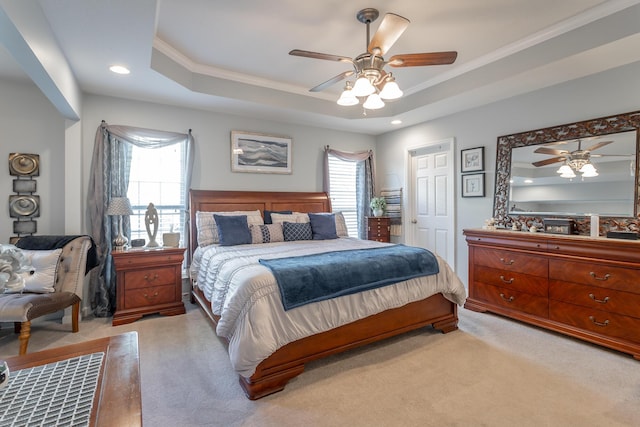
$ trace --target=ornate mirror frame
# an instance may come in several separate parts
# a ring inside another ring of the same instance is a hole
[[[516,216],[508,215],[508,208],[510,187],[512,148],[548,143],[558,141],[583,138],[636,130],[637,134],[636,139],[640,138],[640,111],[627,113],[594,119],[508,135],[498,137],[495,176],[495,187],[493,213],[497,226],[511,227],[513,221],[530,226],[535,223],[542,223],[543,218],[538,217]],[[635,217],[600,217],[600,229],[605,233],[609,230],[631,231],[640,232],[640,221],[638,217],[640,213],[639,186],[640,185],[638,160],[640,155],[640,145],[637,141],[636,148],[634,211]],[[583,217],[575,218],[579,234],[589,234],[589,220]]]

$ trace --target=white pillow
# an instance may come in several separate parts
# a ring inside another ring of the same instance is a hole
[[[344,216],[342,212],[335,212],[336,234],[337,232],[338,237],[347,237],[349,236],[347,227],[346,222]]]
[[[197,234],[198,246],[202,247],[219,243],[219,237],[217,227],[213,214],[228,216],[246,215],[248,225],[263,225],[264,223],[260,210],[256,210],[254,211],[238,211],[216,212],[196,211],[196,218]]]
[[[31,267],[29,271],[20,274],[25,281],[23,292],[44,293],[51,293],[56,291],[54,287],[59,259],[63,249],[57,249],[53,250],[22,250],[28,263]]]
[[[311,222],[307,213],[294,212],[291,214],[283,214],[273,213],[271,214],[272,222],[275,224],[281,224],[285,222],[298,223],[306,223]]]

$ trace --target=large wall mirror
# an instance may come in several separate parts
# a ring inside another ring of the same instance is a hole
[[[496,178],[494,205],[494,216],[498,225],[509,227],[515,222],[522,224],[542,223],[545,217],[572,217],[580,224],[589,215],[598,213],[605,230],[638,231],[638,218],[640,201],[638,171],[640,115],[640,111],[498,137],[497,143]],[[578,229],[586,230],[585,224]]]

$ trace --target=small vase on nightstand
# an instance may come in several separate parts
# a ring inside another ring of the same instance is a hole
[[[383,214],[383,210],[381,209],[373,209],[373,213],[374,217],[381,217]]]

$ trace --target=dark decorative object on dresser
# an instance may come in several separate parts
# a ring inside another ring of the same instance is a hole
[[[367,217],[367,239],[382,242],[390,242],[391,217]]]
[[[627,353],[640,361],[640,290],[637,285],[640,281],[640,242],[630,240],[554,235],[543,233],[528,233],[500,230],[475,230],[464,230],[469,248],[469,295],[464,308],[482,312],[489,311]]]
[[[146,314],[157,313],[164,315],[185,314],[185,308],[182,299],[182,289],[181,268],[185,252],[185,248],[162,248],[149,250],[141,249],[132,249],[112,252],[117,278],[116,300],[117,304],[112,323],[113,326],[134,322]]]

